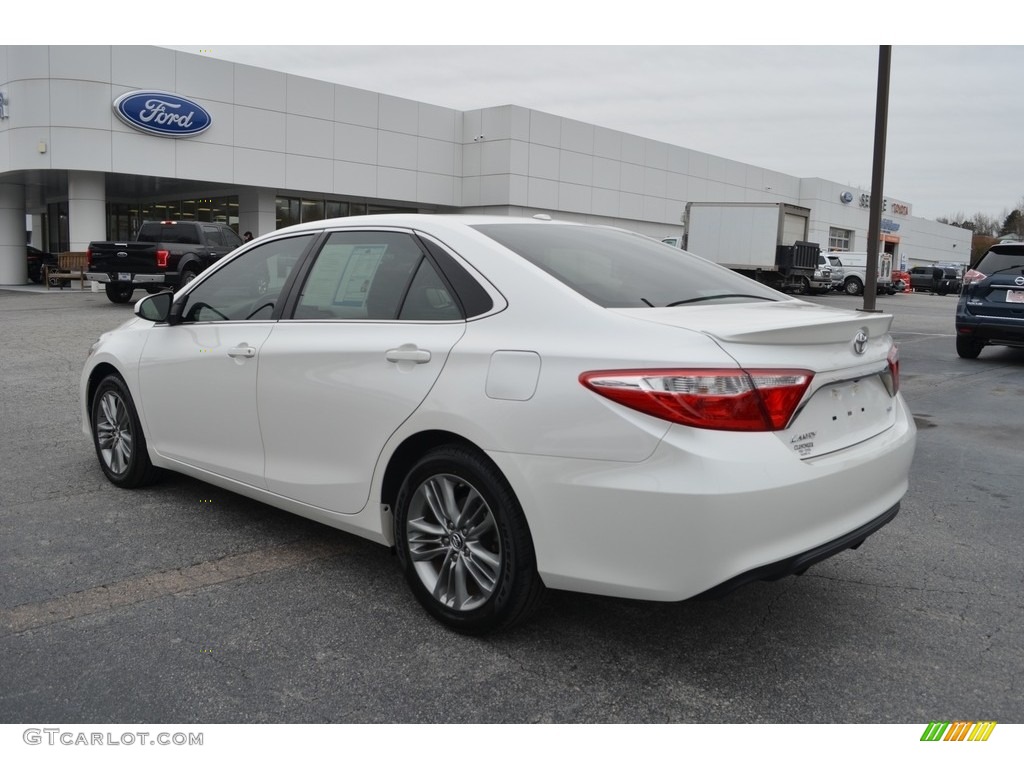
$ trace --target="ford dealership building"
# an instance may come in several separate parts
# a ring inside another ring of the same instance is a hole
[[[515,215],[550,214],[553,218],[611,224],[659,237],[681,234],[686,202],[786,202],[811,209],[810,238],[825,248],[866,251],[869,198],[865,190],[817,178],[802,178],[514,105],[463,111],[164,48],[145,46],[1,46],[0,51],[0,286],[26,283],[25,242],[52,252],[84,250],[91,240],[129,240],[143,219],[189,219],[223,222],[258,235],[301,221],[387,211],[482,212]],[[970,231],[914,217],[911,202],[887,199],[881,237],[895,264],[965,261],[970,252]]]

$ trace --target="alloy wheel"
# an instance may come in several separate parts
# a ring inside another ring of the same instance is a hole
[[[410,500],[406,529],[409,554],[415,571],[424,586],[438,603],[458,611],[470,611],[484,604],[494,592],[501,574],[503,553],[494,515],[486,501],[477,489],[460,477],[450,474],[438,474],[428,478],[419,485]]]
[[[106,466],[115,474],[120,475],[125,473],[129,468],[134,448],[134,439],[131,420],[126,404],[116,392],[107,390],[101,397],[95,427],[97,441],[100,454]]]

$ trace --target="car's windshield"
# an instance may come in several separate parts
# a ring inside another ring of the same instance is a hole
[[[607,308],[660,307],[703,301],[784,301],[786,296],[732,271],[674,247],[625,231],[589,226],[568,226],[528,222],[476,225],[476,229],[513,251],[592,301]]]

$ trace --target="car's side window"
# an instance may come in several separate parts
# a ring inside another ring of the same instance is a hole
[[[211,226],[203,225],[204,235],[208,245],[215,246],[220,246],[224,245],[223,238],[221,234],[221,230],[215,226]]]
[[[267,242],[248,251],[203,280],[187,296],[181,314],[182,322],[207,322],[269,319],[273,313],[283,285],[315,234],[304,235]]]
[[[229,228],[221,230],[221,235],[225,245],[232,250],[242,245],[242,240],[232,229]]]
[[[294,315],[296,319],[404,320],[452,320],[461,318],[461,311],[417,241],[408,234],[396,232],[354,231],[332,233],[317,256],[300,295]]]

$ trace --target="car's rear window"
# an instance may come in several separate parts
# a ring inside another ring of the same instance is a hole
[[[998,251],[991,250],[983,256],[976,269],[986,275],[991,275],[1006,270],[1017,268],[1024,268],[1024,246],[1002,249]]]
[[[199,244],[198,231],[194,223],[169,223],[153,222],[144,224],[140,227],[137,242],[162,243]]]
[[[734,302],[758,300],[779,301],[787,297],[763,285],[687,252],[645,237],[620,230],[589,226],[570,226],[539,222],[475,225],[475,229],[516,253],[592,301],[607,308],[626,308],[670,305],[705,301]]]

